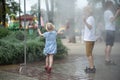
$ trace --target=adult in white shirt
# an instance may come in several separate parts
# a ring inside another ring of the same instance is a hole
[[[107,1],[105,4],[105,9],[106,9],[104,13],[105,29],[106,31],[106,42],[105,55],[105,62],[107,65],[111,65],[116,64],[112,61],[111,60],[111,54],[112,46],[114,45],[115,33],[115,22],[114,22],[116,18],[116,17],[118,14],[118,13],[117,11],[115,17],[112,11],[113,7],[113,2],[111,1]]]
[[[88,73],[95,73],[96,71],[96,69],[94,65],[94,61],[92,52],[93,50],[94,44],[96,40],[95,33],[95,21],[93,15],[92,9],[91,6],[88,5],[88,6],[84,8],[84,13],[85,17],[83,21],[84,21],[84,26],[85,24],[84,31],[84,39],[86,47],[86,54],[88,59],[89,65],[89,67],[86,67],[85,72]]]

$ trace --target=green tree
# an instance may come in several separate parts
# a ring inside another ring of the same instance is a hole
[[[7,14],[8,13],[9,14],[14,13],[12,14],[17,14],[19,12],[19,8],[21,13],[21,10],[19,6],[19,3],[13,2],[15,1],[11,1],[7,3],[9,4],[6,6],[6,10],[8,10]]]
[[[38,7],[37,6],[36,7],[37,3],[31,6],[30,14],[35,15],[37,15],[38,11]]]
[[[73,17],[74,17],[75,13],[75,4],[76,0],[55,0],[56,11],[56,15],[57,13],[59,17],[58,17],[60,21],[61,21],[65,22],[66,20],[67,19]]]
[[[48,17],[48,21],[53,23],[54,21],[54,10],[55,6],[54,3],[55,5],[55,0],[45,0],[46,8]]]
[[[75,29],[74,31],[75,27],[75,8],[76,4],[75,4],[77,0],[55,0],[55,2],[56,12],[55,10],[56,15],[54,15],[58,17],[54,19],[56,20],[54,21],[56,21],[60,22],[56,24],[63,24],[61,25],[66,24],[66,27],[68,23],[69,26],[69,30],[71,30],[66,33],[69,34],[69,38],[70,42],[74,42],[72,43],[76,42],[75,37]]]
[[[98,3],[102,3],[102,6],[104,6],[105,1],[108,1],[106,0],[87,0],[88,2],[93,4],[94,6]],[[119,1],[118,3],[119,0],[114,0],[115,4],[115,6],[119,5]]]
[[[18,3],[13,0],[0,0],[0,8],[1,6],[0,13],[0,22],[3,22],[4,27],[5,26],[6,16],[6,14],[9,14],[10,16],[11,13],[16,14],[20,11],[21,13],[21,10],[19,6],[19,3]]]
[[[5,16],[6,12],[5,5],[5,0],[0,0],[0,8],[1,6],[0,13],[0,23],[2,20],[3,24],[4,26],[5,24],[5,20],[6,14]]]

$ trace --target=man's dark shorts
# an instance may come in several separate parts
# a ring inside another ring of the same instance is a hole
[[[106,45],[114,46],[112,45],[114,45],[115,35],[115,31],[106,30]]]

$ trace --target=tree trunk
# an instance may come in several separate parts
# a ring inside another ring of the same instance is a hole
[[[105,1],[105,0],[102,0],[102,6],[104,9]]]
[[[54,11],[54,0],[50,0],[50,2],[47,0],[45,0],[47,13],[48,17],[48,21],[52,23],[55,21],[53,21]],[[50,8],[51,5],[51,10]],[[50,5],[50,6],[49,7],[49,5]]]
[[[2,13],[2,21],[3,19],[2,23],[3,21],[3,26],[5,26],[6,18],[6,13],[5,4],[5,0],[2,0],[2,10],[3,8]]]
[[[46,8],[48,20],[49,22],[49,5],[48,0],[45,0]]]
[[[51,13],[50,20],[53,24],[54,23],[53,18],[54,20],[54,0],[51,0]]]

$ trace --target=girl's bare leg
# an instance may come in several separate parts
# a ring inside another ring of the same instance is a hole
[[[48,67],[49,63],[49,55],[47,55],[46,58],[45,63],[45,67]]]
[[[49,67],[51,68],[53,64],[53,55],[51,53],[49,56]]]
[[[89,65],[91,69],[95,67],[94,66],[93,56],[90,56],[88,57]]]

